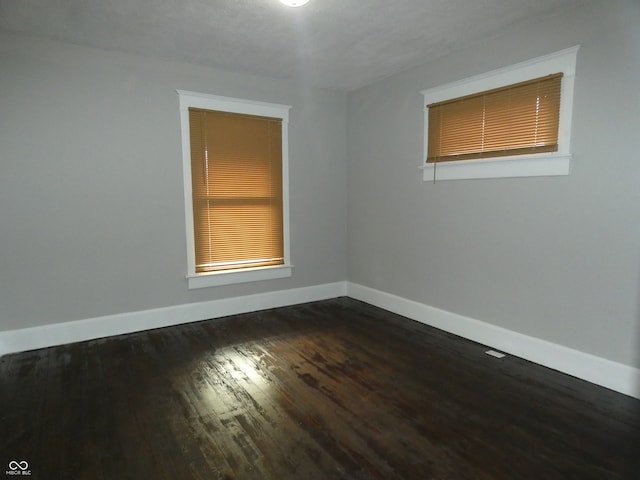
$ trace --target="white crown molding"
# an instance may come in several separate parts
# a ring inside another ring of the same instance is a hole
[[[632,367],[543,340],[430,306],[358,284],[347,282],[347,295],[353,298],[473,341],[587,381],[633,397],[640,398],[640,369]]]

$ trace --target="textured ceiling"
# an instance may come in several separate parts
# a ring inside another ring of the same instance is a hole
[[[437,57],[494,34],[502,28],[524,21],[550,15],[583,2],[583,0],[314,0],[300,9],[285,7],[276,0],[0,0],[0,29],[112,50],[129,52],[279,78],[302,78],[317,86],[343,90],[351,90]]]

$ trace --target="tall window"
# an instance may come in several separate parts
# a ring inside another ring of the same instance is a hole
[[[183,150],[185,173],[185,198],[188,210],[189,271],[188,275],[190,288],[209,286],[290,276],[291,270],[288,263],[287,161],[286,134],[288,107],[227,98],[180,92],[183,127]]]
[[[570,140],[575,69],[578,46],[498,70],[423,91],[425,102],[425,145],[423,162],[424,180],[564,175],[568,175],[571,157]]]

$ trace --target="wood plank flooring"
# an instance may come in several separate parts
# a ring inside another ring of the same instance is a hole
[[[487,348],[347,298],[330,300],[5,356],[0,361],[0,478],[12,478],[9,463],[26,461],[33,479],[295,479],[542,480],[567,479],[586,480],[640,479],[640,401],[615,393],[513,357],[495,359],[484,353]]]

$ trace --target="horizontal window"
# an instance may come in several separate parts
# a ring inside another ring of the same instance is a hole
[[[552,75],[464,97],[428,105],[429,116],[428,147],[428,155],[427,162],[437,162],[474,159],[557,151],[561,84],[562,72]]]
[[[553,175],[569,174],[571,117],[577,47],[570,49],[465,80],[422,92],[425,99],[425,158],[423,166],[425,180],[436,180]]]

